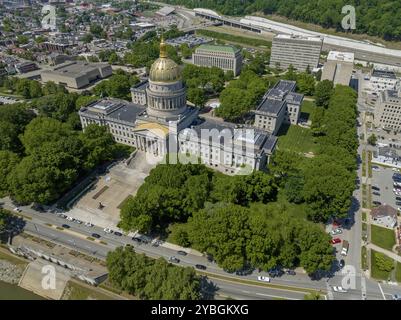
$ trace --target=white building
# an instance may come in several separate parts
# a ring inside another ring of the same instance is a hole
[[[348,86],[351,79],[354,61],[354,53],[348,52],[330,51],[327,58],[327,62],[324,65],[323,71],[322,75],[321,80],[328,80],[332,81],[334,85],[339,84]]]
[[[278,66],[282,69],[287,69],[291,64],[296,69],[300,71],[304,71],[309,67],[310,71],[318,66],[321,50],[322,49],[323,41],[320,37],[305,37],[290,35],[279,34],[273,38],[270,65],[273,69]]]
[[[397,79],[396,75],[393,70],[378,69],[374,69],[372,72],[370,79],[370,86],[373,91],[378,92],[385,90],[396,90],[400,87],[400,83],[399,79]]]

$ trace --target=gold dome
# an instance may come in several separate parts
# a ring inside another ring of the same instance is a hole
[[[178,65],[172,60],[168,58],[167,49],[166,45],[163,38],[162,39],[160,45],[160,57],[153,63],[151,67],[149,76],[151,81],[158,82],[169,82],[176,81],[180,79],[180,70]]]

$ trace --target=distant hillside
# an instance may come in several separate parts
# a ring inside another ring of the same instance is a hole
[[[251,14],[258,11],[267,14],[277,14],[292,19],[304,22],[317,24],[327,28],[334,28],[341,32],[341,22],[343,18],[341,11],[342,7],[346,5],[353,5],[356,9],[356,28],[353,32],[361,34],[367,34],[373,36],[378,36],[386,40],[401,40],[401,0],[162,0],[163,2],[171,4],[182,5],[191,8],[201,7],[215,10],[224,15],[238,16],[240,15]]]

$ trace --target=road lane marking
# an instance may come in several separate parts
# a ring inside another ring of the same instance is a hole
[[[386,298],[381,286],[379,282],[378,285],[378,286],[380,290],[383,297],[383,300],[386,300]]]

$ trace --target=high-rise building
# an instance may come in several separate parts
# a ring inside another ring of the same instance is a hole
[[[370,85],[373,91],[378,92],[385,90],[396,90],[398,89],[400,85],[400,81],[399,80],[396,76],[395,72],[391,70],[379,69],[374,69],[371,74],[370,81]]]
[[[382,128],[399,132],[401,131],[401,89],[397,91],[395,90],[384,90],[379,93],[374,112],[374,123],[376,127],[382,127]]]
[[[235,76],[239,74],[241,70],[242,66],[242,60],[243,58],[240,49],[236,48],[232,46],[214,45],[200,45],[195,51],[192,56],[194,64],[198,66],[215,67],[221,68],[226,71],[231,70]]]
[[[281,34],[273,37],[271,56],[270,61],[270,65],[272,68],[279,67],[282,69],[287,69],[291,64],[296,69],[300,71],[305,71],[309,66],[310,70],[318,66],[321,51],[323,43],[323,40],[319,37],[305,37]]]

